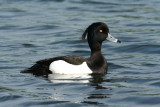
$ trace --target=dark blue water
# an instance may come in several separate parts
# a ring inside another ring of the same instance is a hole
[[[56,106],[57,107],[85,106],[130,107],[160,107],[160,23],[160,0],[126,0],[122,1],[118,0],[113,0],[109,1],[105,0],[0,0],[0,106],[3,107],[52,107]],[[121,40],[122,44],[117,44],[106,41],[103,44],[103,53],[109,64],[108,74],[104,76],[76,75],[50,75],[49,78],[41,77],[36,77],[31,74],[26,74],[20,73],[20,71],[34,64],[35,61],[46,58],[64,55],[75,55],[87,57],[91,54],[88,46],[87,41],[81,41],[81,36],[86,27],[93,22],[97,22],[99,21],[107,23],[110,29],[110,33]]]

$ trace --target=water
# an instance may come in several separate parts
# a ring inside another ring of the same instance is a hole
[[[108,1],[104,0],[98,1],[100,0],[0,0],[0,82],[0,107],[9,107],[13,106],[18,107],[42,107],[46,106],[51,107],[55,106],[60,107],[65,106],[69,107],[74,106],[89,106],[126,107],[130,106],[135,107],[159,107],[160,105],[160,56],[159,57],[160,49],[160,5],[160,0],[127,0],[123,1],[117,0]],[[108,74],[104,76],[94,75],[96,76],[84,75],[50,75],[49,78],[41,77],[36,77],[31,74],[26,74],[20,73],[21,70],[34,64],[35,61],[46,58],[64,55],[75,55],[87,57],[90,55],[90,51],[87,42],[81,41],[81,36],[86,27],[93,22],[97,22],[99,21],[107,23],[110,29],[110,33],[121,40],[122,44],[117,44],[106,41],[103,44],[103,53],[109,64]]]

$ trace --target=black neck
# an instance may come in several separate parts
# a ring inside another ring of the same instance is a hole
[[[91,57],[92,55],[93,54],[99,52],[101,53],[101,48],[102,44],[98,42],[93,42],[95,43],[89,43],[89,44],[91,51]]]
[[[93,69],[92,70],[92,71],[96,71],[101,72],[101,67],[102,69],[105,65],[106,67],[106,62],[104,57],[101,52],[101,50],[92,52],[91,51],[91,55],[88,62],[88,66]]]
[[[105,61],[103,54],[102,56],[101,50],[93,52],[92,51],[90,59],[92,62],[93,63],[97,65],[97,64],[101,64],[104,63],[104,59]]]
[[[91,51],[91,57],[89,58],[97,59],[97,61],[100,57],[100,60],[102,56],[103,58],[102,52],[101,54],[101,50],[97,50],[99,51]]]

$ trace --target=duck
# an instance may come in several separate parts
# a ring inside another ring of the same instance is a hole
[[[87,39],[89,47],[91,51],[90,57],[86,58],[85,58],[81,56],[75,56],[71,55],[52,57],[54,58],[48,58],[38,61],[32,66],[29,68],[23,70],[22,73],[31,73],[35,75],[39,76],[43,75],[44,76],[51,74],[74,74],[106,74],[108,70],[108,66],[107,61],[103,55],[101,51],[102,46],[102,42],[106,40],[111,41],[117,43],[121,43],[121,41],[115,38],[110,34],[108,26],[105,23],[101,22],[94,22],[88,26],[82,35],[82,40],[86,40],[85,39],[87,35]]]

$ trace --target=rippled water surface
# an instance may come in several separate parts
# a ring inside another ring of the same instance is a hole
[[[56,106],[56,107],[86,106],[129,107],[129,106],[136,107],[160,107],[160,23],[160,0],[126,0],[122,1],[118,0],[109,0],[111,1],[103,0],[0,0],[0,107],[45,107],[43,106],[51,107]],[[94,75],[95,76],[87,75],[51,75],[47,78],[43,77],[37,77],[31,74],[26,74],[20,73],[21,70],[34,64],[35,61],[46,58],[64,55],[75,55],[87,57],[90,55],[90,50],[86,41],[81,41],[81,36],[86,27],[93,22],[97,22],[99,21],[107,23],[110,29],[110,33],[121,40],[122,44],[117,44],[106,41],[104,42],[102,51],[109,64],[108,74],[104,76]]]

